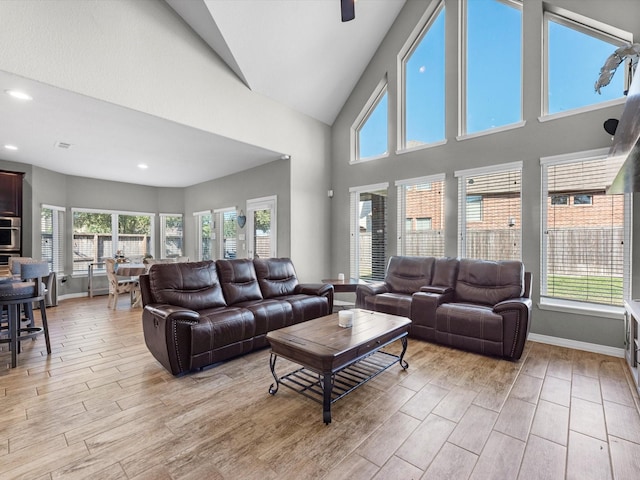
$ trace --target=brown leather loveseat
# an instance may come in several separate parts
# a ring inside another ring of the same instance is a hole
[[[531,274],[525,271],[521,261],[493,261],[469,259],[422,257],[391,257],[384,282],[357,286],[356,307],[409,317],[412,321],[410,336],[484,354],[516,360],[520,358],[528,335],[531,316]]]
[[[167,370],[176,375],[219,362],[268,345],[266,335],[269,331],[329,314],[333,307],[333,286],[325,284],[299,284],[291,259],[283,258],[239,259],[153,265],[147,274],[139,276],[143,303],[143,329],[146,344],[152,354]]]

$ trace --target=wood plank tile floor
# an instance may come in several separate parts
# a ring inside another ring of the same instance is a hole
[[[0,479],[327,479],[613,479],[640,479],[640,420],[637,397],[629,385],[630,378],[623,359],[528,342],[522,360],[513,363],[410,339],[407,357],[410,367],[405,373],[397,365],[333,405],[333,423],[323,425],[320,405],[284,387],[274,396],[267,394],[272,380],[268,365],[268,348],[177,379],[162,368],[147,351],[142,334],[140,309],[130,309],[124,297],[116,311],[107,310],[105,297],[66,300],[48,310],[53,353],[47,357],[43,338],[24,342],[17,369],[8,368],[10,357],[5,344],[0,351]],[[283,372],[294,365],[279,360],[278,370]]]

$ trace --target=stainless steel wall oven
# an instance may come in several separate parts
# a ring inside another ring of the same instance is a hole
[[[18,217],[0,217],[0,265],[7,265],[9,257],[20,256],[21,250],[21,219]]]

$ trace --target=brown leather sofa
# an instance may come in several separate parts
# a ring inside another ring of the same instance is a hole
[[[520,358],[528,335],[531,316],[531,274],[524,271],[524,265],[518,261],[492,261],[469,259],[422,257],[391,257],[384,282],[358,286],[356,296],[356,306],[362,308],[410,317],[412,323],[409,336],[475,352],[516,360]]]
[[[266,335],[269,331],[329,314],[333,307],[333,286],[326,284],[300,284],[291,261],[286,258],[240,259],[152,265],[148,274],[139,276],[143,303],[143,328],[146,345],[157,360],[173,374],[177,375],[234,357],[268,345]]]

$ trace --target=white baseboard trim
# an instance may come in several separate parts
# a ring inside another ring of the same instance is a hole
[[[625,354],[625,350],[623,348],[619,348],[596,344],[568,339],[538,334],[530,333],[527,339],[536,342],[575,349],[617,357],[624,358]]]

